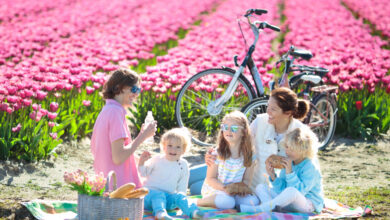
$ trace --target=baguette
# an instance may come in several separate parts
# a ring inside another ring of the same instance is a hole
[[[125,196],[125,198],[130,199],[135,198],[139,198],[143,197],[147,195],[149,191],[147,188],[143,187],[138,189],[137,189],[127,193]]]
[[[133,191],[133,189],[134,189],[136,185],[133,183],[128,183],[124,185],[123,185],[114,191],[110,193],[109,197],[112,198],[125,198],[125,195],[129,192]]]

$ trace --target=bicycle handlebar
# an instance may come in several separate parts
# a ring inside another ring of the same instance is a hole
[[[267,28],[275,31],[280,32],[280,28],[276,26],[268,24],[267,22],[261,22],[258,27],[259,29],[263,29]]]
[[[264,9],[248,9],[245,14],[244,16],[247,17],[254,13],[258,15],[260,15],[268,13],[268,11]]]

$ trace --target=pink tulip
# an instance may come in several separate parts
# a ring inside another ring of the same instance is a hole
[[[57,139],[57,133],[50,133],[49,136],[53,139]]]
[[[34,95],[34,92],[30,90],[24,90],[24,92],[25,98],[29,98]]]
[[[93,83],[93,88],[96,90],[100,88],[101,86],[101,84],[99,83]]]
[[[12,114],[14,111],[14,109],[10,107],[7,107],[6,111],[8,114]]]
[[[95,90],[93,87],[87,86],[86,89],[87,94],[92,94]]]
[[[37,111],[41,108],[40,104],[38,104],[34,103],[32,106],[33,110]]]
[[[49,108],[51,112],[56,112],[58,110],[59,106],[59,104],[55,102],[51,102]]]
[[[55,123],[50,121],[48,123],[49,128],[50,127],[54,127],[55,125]]]
[[[35,120],[36,119],[36,115],[37,115],[35,111],[34,111],[30,113],[29,116],[32,120]]]
[[[73,85],[69,84],[65,84],[65,87],[64,87],[66,91],[69,91],[73,89]]]
[[[16,133],[20,131],[21,129],[21,124],[20,123],[15,127],[14,127],[10,130],[12,130],[12,132]]]
[[[39,108],[38,114],[39,116],[39,114],[43,117],[47,115],[48,114],[48,110],[41,108],[40,110]]]
[[[7,95],[8,93],[8,91],[4,88],[0,87],[0,94]]]
[[[83,100],[82,103],[83,105],[87,107],[91,105],[91,101],[87,100]]]
[[[8,102],[11,103],[15,103],[19,101],[19,98],[16,96],[8,96],[7,99]]]
[[[46,84],[44,85],[44,89],[47,91],[53,91],[56,87],[56,85],[52,83],[50,84]]]
[[[46,98],[47,94],[48,93],[40,90],[36,92],[37,96],[36,98],[41,101]]]
[[[48,112],[47,115],[50,120],[54,120],[57,116],[57,113]]]
[[[21,102],[18,102],[13,104],[14,111],[16,111],[22,108],[23,107]]]
[[[11,86],[7,86],[9,87],[6,87],[8,91],[9,96],[10,95],[12,95],[16,94],[17,90],[17,87]]]

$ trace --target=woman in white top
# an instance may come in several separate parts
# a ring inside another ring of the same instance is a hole
[[[267,113],[259,114],[255,120],[250,125],[255,147],[256,158],[258,158],[258,166],[255,167],[251,188],[254,190],[258,184],[267,183],[267,175],[265,161],[270,155],[275,154],[285,156],[285,152],[279,143],[286,133],[295,129],[295,128],[306,127],[299,119],[303,119],[309,111],[309,105],[308,101],[298,99],[296,94],[288,88],[281,87],[272,91],[268,102]],[[211,150],[205,155],[206,164],[213,164],[216,158],[211,154],[212,150]]]

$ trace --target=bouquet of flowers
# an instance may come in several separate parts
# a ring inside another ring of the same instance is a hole
[[[102,196],[105,190],[106,180],[103,173],[101,172],[97,175],[93,176],[89,176],[86,172],[79,169],[77,171],[73,172],[65,172],[64,175],[64,179],[66,183],[70,184],[72,189],[78,191],[78,193],[93,196]]]

